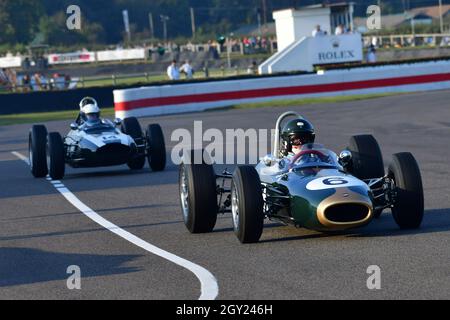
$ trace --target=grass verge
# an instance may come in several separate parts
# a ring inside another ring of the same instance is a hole
[[[253,108],[276,107],[285,107],[305,105],[312,104],[318,104],[346,102],[374,99],[378,98],[399,95],[403,93],[383,93],[381,94],[372,94],[354,95],[346,96],[328,97],[312,98],[294,99],[274,101],[268,102],[254,103],[250,103],[235,105],[231,107],[234,109],[246,109]]]

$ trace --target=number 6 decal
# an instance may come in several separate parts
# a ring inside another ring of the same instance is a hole
[[[337,188],[342,187],[347,187],[366,186],[365,183],[353,177],[347,176],[348,177],[338,176],[330,177],[324,177],[316,179],[308,183],[306,187],[307,190],[320,190]]]
[[[343,178],[328,178],[322,181],[326,185],[334,186],[348,184],[348,181]]]

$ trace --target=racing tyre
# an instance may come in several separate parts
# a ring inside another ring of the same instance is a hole
[[[148,148],[147,156],[148,158],[148,162],[153,171],[163,171],[166,166],[166,150],[164,137],[163,132],[160,125],[156,124],[152,124],[147,127],[146,136]]]
[[[382,154],[378,143],[372,135],[359,135],[351,137],[348,149],[352,152],[352,164],[350,170],[353,175],[361,180],[368,179],[380,178],[384,176],[385,172]]]
[[[241,243],[253,243],[258,242],[262,234],[264,224],[263,203],[261,182],[258,174],[255,168],[251,166],[239,166],[236,170],[233,176],[231,191],[232,212],[234,232]]]
[[[205,163],[199,164],[193,164],[193,160],[188,162],[192,164],[181,163],[179,174],[179,183],[181,204],[184,222],[188,230],[192,233],[206,233],[211,232],[214,228],[217,220],[218,208],[216,188],[216,177],[213,166]],[[194,151],[192,151],[190,159],[194,159]]]
[[[142,133],[142,129],[136,117],[125,118],[122,122],[121,131],[125,134],[130,135],[138,146],[138,154],[132,159],[127,163],[128,167],[132,170],[139,170],[143,168],[145,164],[145,152],[144,141]]]
[[[29,156],[30,168],[32,175],[36,178],[40,178],[44,177],[48,174],[47,161],[46,149],[47,139],[47,130],[45,126],[41,125],[34,125],[30,131],[29,136]]]
[[[60,133],[49,133],[48,138],[48,153],[49,159],[48,163],[49,173],[50,177],[54,180],[59,180],[63,178],[65,174],[65,164],[64,145]]]
[[[394,219],[401,229],[415,229],[419,228],[422,222],[424,213],[424,201],[423,188],[420,170],[418,165],[414,157],[411,153],[400,153],[393,155],[393,160],[389,167],[388,174],[390,178],[394,180],[397,194],[394,206],[392,209]]]

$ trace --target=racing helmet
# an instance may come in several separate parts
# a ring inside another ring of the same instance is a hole
[[[96,100],[92,98],[88,97],[85,97],[80,103],[80,111],[84,121],[85,121],[89,124],[95,124],[99,122],[100,122],[100,108],[99,108]]]
[[[299,147],[306,144],[310,144],[315,142],[315,130],[313,125],[307,120],[303,118],[300,118],[289,121],[284,127],[281,133],[281,137],[283,141],[284,148],[283,153],[286,155],[292,151],[293,147]]]

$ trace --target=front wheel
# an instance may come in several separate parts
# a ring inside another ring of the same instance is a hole
[[[163,171],[166,166],[166,150],[163,132],[160,125],[156,124],[152,124],[148,126],[146,135],[147,141],[148,150],[147,152],[148,162],[153,171]]]
[[[41,125],[34,125],[30,131],[29,136],[29,160],[30,168],[32,175],[36,178],[40,178],[44,177],[48,174],[47,159],[46,149],[47,139],[47,130],[45,126]]]
[[[65,174],[65,160],[64,145],[60,134],[55,132],[49,133],[48,138],[48,151],[49,161],[48,165],[50,177],[54,180],[59,180],[63,178]]]
[[[254,243],[259,241],[263,231],[264,222],[263,203],[261,182],[258,174],[255,168],[251,166],[239,166],[236,170],[233,176],[231,191],[232,212],[234,232],[241,243]]]
[[[415,229],[419,228],[422,222],[424,213],[424,201],[423,188],[420,170],[418,165],[414,157],[411,153],[399,153],[394,155],[393,156],[393,160],[389,168],[388,175],[394,181],[396,189],[396,198],[392,211],[394,219],[401,229]]]
[[[133,139],[137,146],[138,151],[136,155],[127,163],[128,167],[132,170],[138,170],[142,169],[145,165],[145,143],[143,138],[142,129],[136,117],[130,117],[122,120],[121,130],[124,134],[128,135]]]
[[[218,208],[216,186],[216,176],[212,165],[204,164],[182,163],[180,167],[179,176],[179,188],[181,204],[184,222],[188,230],[192,233],[206,233],[211,232],[214,228],[217,220]],[[192,154],[192,159],[195,159]]]

